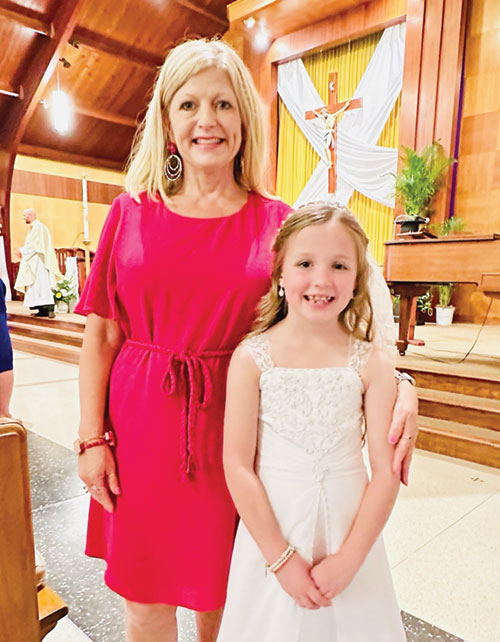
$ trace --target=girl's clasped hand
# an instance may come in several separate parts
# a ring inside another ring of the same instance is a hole
[[[354,563],[341,553],[328,555],[315,565],[311,565],[296,552],[275,574],[281,586],[302,608],[317,609],[324,606],[330,606],[333,598],[344,590],[351,582],[357,570]]]

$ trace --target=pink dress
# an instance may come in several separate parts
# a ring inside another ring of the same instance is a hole
[[[105,579],[111,589],[135,602],[176,604],[204,612],[223,606],[237,517],[225,483],[222,465],[222,445],[226,374],[231,353],[251,326],[256,304],[268,288],[271,265],[270,248],[279,225],[290,209],[285,203],[250,193],[246,204],[233,215],[209,219],[184,217],[169,210],[165,205],[142,196],[140,205],[125,193],[114,201],[104,226],[93,266],[76,310],[85,315],[92,312],[119,322],[126,339],[113,365],[110,377],[107,420],[117,435],[116,457],[122,492],[111,515],[91,500],[86,553],[107,560]]]

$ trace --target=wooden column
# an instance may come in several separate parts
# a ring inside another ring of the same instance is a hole
[[[458,124],[467,0],[408,0],[406,44],[400,128],[400,144],[420,150],[434,140],[439,140],[448,154],[455,155]],[[446,182],[435,203],[434,221],[444,220],[450,216],[451,182],[451,170]],[[396,209],[396,214],[402,213]]]

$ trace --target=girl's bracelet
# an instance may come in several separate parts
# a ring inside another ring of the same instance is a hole
[[[287,548],[276,561],[271,564],[266,564],[266,571],[271,571],[269,572],[275,573],[287,562],[296,551],[296,548],[290,545]]]

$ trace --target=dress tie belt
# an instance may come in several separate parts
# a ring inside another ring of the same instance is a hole
[[[148,352],[157,352],[163,354],[167,357],[166,367],[161,386],[164,393],[169,396],[176,395],[181,385],[185,393],[184,401],[181,413],[180,448],[181,463],[180,468],[181,481],[188,482],[196,469],[196,464],[193,449],[193,433],[198,410],[207,408],[210,404],[212,399],[213,385],[211,372],[206,362],[207,359],[230,356],[234,350],[225,350],[205,351],[197,353],[179,352],[160,346],[128,339],[127,344],[144,350]]]

